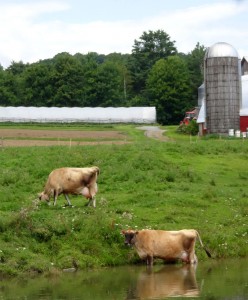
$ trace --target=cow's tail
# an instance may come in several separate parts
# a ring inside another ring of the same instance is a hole
[[[204,246],[202,241],[198,232],[196,231],[198,238],[202,248],[204,249],[208,257],[211,258],[211,254],[208,249]]]
[[[89,186],[94,183],[96,183],[98,176],[100,172],[100,169],[97,167],[92,167],[90,173],[91,174],[89,179],[88,186]]]
[[[95,166],[93,168],[92,166],[93,172],[94,174],[95,172],[98,176],[100,174],[100,170],[99,167]]]
[[[95,196],[97,192],[98,188],[97,187],[97,178],[100,172],[100,169],[97,167],[92,167],[91,170],[91,175],[89,179],[89,181],[86,186],[88,187],[90,196],[89,200],[90,199],[91,199],[89,203],[92,201],[94,208],[95,206],[95,200],[96,202]]]
[[[96,183],[98,176],[100,173],[100,169],[97,167],[91,167],[89,173],[89,178],[87,183],[86,181],[87,186],[89,187],[91,184]]]

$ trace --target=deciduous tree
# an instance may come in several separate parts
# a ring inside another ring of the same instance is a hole
[[[149,95],[149,100],[150,104],[156,106],[157,110],[157,119],[159,123],[166,124],[178,124],[186,108],[191,96],[189,82],[189,73],[185,61],[178,56],[171,56],[166,59],[162,59],[156,62],[150,71],[149,76],[147,82],[147,87]]]
[[[143,33],[139,40],[136,40],[135,39],[129,64],[133,79],[133,86],[135,94],[136,95],[143,92],[145,89],[146,81],[148,74],[155,62],[160,59],[165,58],[164,59],[177,53],[177,50],[175,46],[175,41],[171,41],[170,37],[167,33],[162,30],[153,31],[143,32]]]

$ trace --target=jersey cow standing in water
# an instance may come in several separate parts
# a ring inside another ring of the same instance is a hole
[[[71,203],[69,199],[68,194],[73,194],[77,195],[82,194],[85,198],[89,199],[88,205],[92,204],[95,208],[96,204],[95,196],[97,192],[97,179],[99,172],[99,168],[95,166],[94,167],[80,168],[61,168],[53,170],[49,175],[45,187],[44,191],[38,196],[40,200],[50,201],[50,197],[54,197],[54,205],[56,205],[57,198],[60,194],[64,194],[69,206],[71,206]]]
[[[123,230],[122,233],[125,237],[125,244],[131,246],[133,245],[136,249],[138,254],[141,259],[146,260],[147,265],[153,266],[153,258],[159,258],[164,260],[168,262],[181,261],[189,264],[193,264],[197,262],[197,258],[195,254],[195,244],[197,237],[199,240],[201,245],[204,249],[209,257],[212,257],[208,250],[204,247],[200,237],[197,231],[193,229],[189,230],[185,229],[184,230],[176,231],[150,230],[141,230],[137,231],[133,230]]]

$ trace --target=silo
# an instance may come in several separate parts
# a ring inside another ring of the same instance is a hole
[[[241,72],[240,61],[237,50],[227,43],[221,42],[215,44],[206,51],[204,62],[204,70],[205,74],[204,78],[205,88],[206,110],[206,120],[207,132],[210,133],[227,134],[230,129],[239,130],[240,126],[240,120],[239,116],[241,95]]]

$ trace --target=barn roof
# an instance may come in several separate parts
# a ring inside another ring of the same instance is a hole
[[[241,64],[245,63],[244,62],[244,61],[248,62],[248,56],[244,56],[241,61]]]
[[[25,107],[21,106],[19,107],[0,107],[0,122],[55,122],[68,123],[73,122],[96,123],[156,123],[156,107],[107,107],[106,108],[100,107],[71,107],[73,108],[65,107]]]

